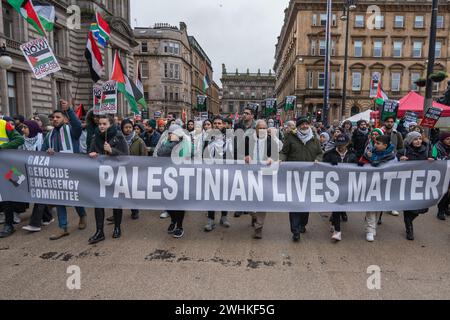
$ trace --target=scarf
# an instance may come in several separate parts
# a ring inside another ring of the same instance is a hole
[[[106,136],[105,133],[101,133],[99,129],[97,127],[95,134],[95,141],[96,149],[101,151],[102,155],[104,152],[104,146],[105,142],[106,142],[110,143],[112,139],[116,137],[118,130],[116,126],[112,125],[112,126],[108,128]]]
[[[450,148],[441,141],[439,141],[435,146],[436,150],[437,148],[438,156],[439,160],[448,160],[450,157]]]
[[[363,129],[359,128],[357,129],[358,133],[359,133],[363,135],[367,135],[369,133],[369,129],[367,128]]]
[[[394,145],[391,144],[386,150],[382,151],[376,151],[375,148],[372,152],[372,157],[369,159],[372,165],[372,166],[376,167],[384,163],[386,163],[390,161],[395,159],[396,157]]]
[[[131,147],[133,141],[136,135],[136,132],[134,131],[132,131],[132,133],[128,135],[124,135],[126,141],[128,145],[128,147]]]
[[[52,129],[47,136],[47,141],[49,148],[54,150],[55,152],[68,153],[74,153],[74,149],[72,140],[70,127],[67,125],[60,126],[62,127]]]
[[[22,145],[20,149],[22,150],[31,151],[41,151],[43,143],[43,137],[42,133],[37,133],[39,134],[32,138],[26,138],[24,137],[25,142],[24,145]]]
[[[305,145],[314,138],[314,134],[311,128],[309,128],[309,129],[305,131],[299,130],[297,132],[297,136],[302,142]]]

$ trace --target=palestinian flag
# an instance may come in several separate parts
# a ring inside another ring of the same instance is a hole
[[[40,34],[45,37],[45,33],[44,28],[31,0],[8,0],[8,3],[17,11],[21,14],[23,18],[27,20],[27,22],[31,24],[38,32]]]
[[[55,22],[55,7],[43,1],[38,0],[34,0],[33,3],[34,3],[34,7],[43,27],[46,31],[53,31]]]
[[[29,56],[29,59],[33,67],[33,68],[37,68],[41,66],[42,65],[49,63],[55,60],[54,56],[50,49],[51,48],[48,48],[33,54]]]
[[[206,71],[203,81],[203,92],[204,90],[205,94],[210,86],[210,80],[207,72]]]
[[[99,81],[104,72],[103,61],[102,55],[99,49],[93,36],[92,32],[89,32],[87,46],[85,52],[85,57],[88,62],[92,80],[96,83]]]
[[[375,99],[376,104],[381,105],[383,105],[385,101],[389,100],[388,96],[386,94],[383,90],[381,84],[382,83],[379,83],[377,91],[377,95]]]
[[[91,26],[91,30],[93,33],[94,37],[102,47],[106,47],[111,35],[110,27],[109,26],[107,22],[103,19],[99,13],[96,13],[96,23],[92,23]]]
[[[146,109],[147,109],[147,105],[145,99],[144,91],[144,87],[142,83],[142,79],[141,74],[140,67],[138,67],[138,72],[136,82],[136,86],[140,92],[143,98],[137,101],[140,105]]]
[[[76,115],[80,120],[86,116],[83,104],[80,104],[77,109],[76,114]]]
[[[111,79],[117,81],[118,91],[123,93],[128,101],[130,105],[133,112],[140,115],[140,111],[138,107],[138,103],[143,97],[143,96],[137,87],[130,79],[125,72],[119,56],[118,52],[116,52],[113,65],[113,69]]]

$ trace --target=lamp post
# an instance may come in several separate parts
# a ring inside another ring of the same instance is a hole
[[[3,69],[7,70],[11,69],[12,65],[13,65],[13,61],[11,57],[8,53],[6,48],[6,44],[3,44],[2,48],[1,46],[0,49],[0,68]]]
[[[325,65],[325,83],[324,94],[323,117],[323,122],[326,127],[328,124],[328,118],[330,94],[330,86],[331,64],[331,35],[332,13],[332,0],[327,0],[327,10],[326,35],[326,42]]]
[[[341,17],[341,21],[346,21],[345,47],[344,68],[343,89],[341,115],[343,120],[345,117],[345,113],[347,97],[347,90],[348,68],[348,57],[349,35],[349,31],[350,11],[356,10],[356,0],[347,0],[344,6],[344,13]]]
[[[433,83],[429,76],[433,73],[435,61],[436,40],[437,24],[437,16],[438,10],[439,0],[433,0],[432,5],[432,15],[430,32],[429,45],[428,61],[427,72],[426,93],[424,107],[424,116],[429,108],[432,106]]]

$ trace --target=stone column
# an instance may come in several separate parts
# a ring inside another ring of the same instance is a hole
[[[24,81],[24,109],[25,117],[30,118],[35,111],[33,108],[32,95],[32,80],[31,73],[29,72],[24,72],[24,77],[23,75]]]
[[[7,76],[7,71],[4,69],[0,69],[0,81],[3,85],[0,86],[1,90],[0,94],[1,96],[1,112],[5,115],[10,115],[9,112],[9,104],[8,95]]]

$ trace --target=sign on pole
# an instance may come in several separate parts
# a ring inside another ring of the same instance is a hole
[[[377,72],[374,72],[372,78],[370,88],[370,98],[376,98],[377,96],[378,87],[381,80],[381,73]]]
[[[157,111],[155,112],[154,113],[154,119],[160,119],[162,115],[162,112],[161,111]]]
[[[421,123],[421,126],[425,128],[433,129],[436,125],[439,120],[440,119],[443,112],[443,109],[435,107],[430,107],[425,114],[424,118]]]
[[[50,74],[57,72],[61,70],[61,68],[55,57],[51,48],[48,43],[47,38],[38,38],[40,39],[33,40],[20,46],[22,52],[37,79],[41,79]]]
[[[117,114],[117,82],[113,80],[112,80],[105,82],[103,85],[103,91],[101,109],[101,113],[104,114]]]
[[[408,111],[405,113],[404,120],[404,127],[408,129],[412,123],[418,123],[418,114],[414,112],[410,111]]]
[[[398,108],[399,110],[399,102],[395,100],[386,100],[384,103],[381,119],[382,123],[383,122],[389,117],[392,117],[397,118]]]
[[[203,95],[198,95],[197,98],[197,110],[199,111],[203,111],[207,110],[206,101],[207,100],[207,96]]]
[[[93,111],[94,115],[101,115],[101,107],[102,99],[103,87],[100,85],[94,85],[93,88]]]
[[[296,101],[297,97],[295,96],[289,96],[287,97],[286,98],[285,111],[292,110],[296,109],[295,108]]]

